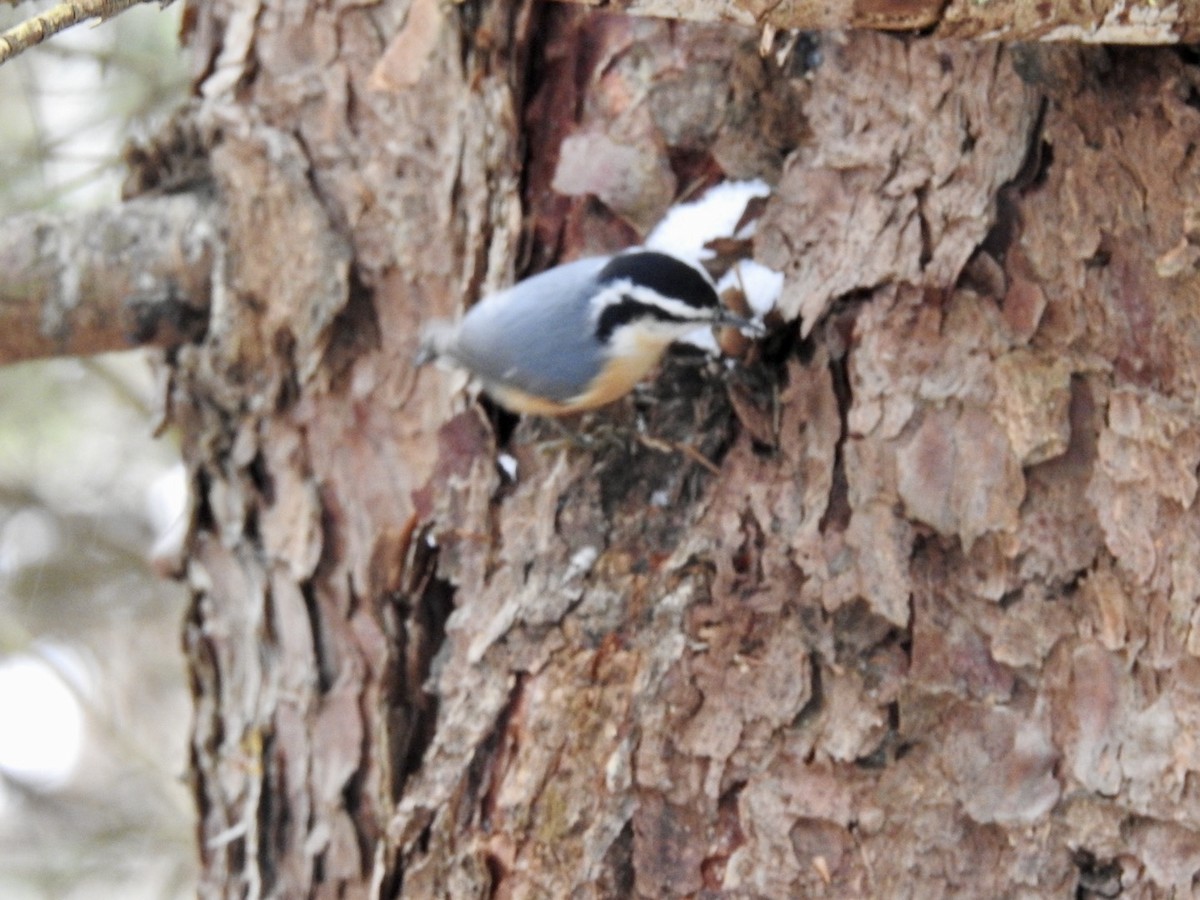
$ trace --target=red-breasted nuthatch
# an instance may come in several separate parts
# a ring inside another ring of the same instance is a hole
[[[665,253],[636,249],[611,256],[587,258],[552,268],[480,301],[457,323],[434,321],[425,326],[418,363],[441,358],[477,377],[485,390],[503,406],[517,413],[564,415],[596,408],[622,397],[658,363],[667,346],[703,326],[729,325],[761,333],[761,327],[724,309],[709,278],[698,269]]]

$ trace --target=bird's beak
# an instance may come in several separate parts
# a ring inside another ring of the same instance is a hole
[[[760,338],[766,335],[766,329],[763,324],[737,315],[722,307],[719,311],[714,324],[718,326],[734,327],[753,337]]]

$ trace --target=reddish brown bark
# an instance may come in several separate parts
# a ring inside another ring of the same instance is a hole
[[[1062,0],[1027,1],[1021,0],[830,0],[784,3],[771,0],[618,0],[607,7],[635,14],[710,23],[730,23],[759,28],[807,30],[857,28],[908,32],[920,30],[924,35],[941,39],[963,39],[1141,44],[1168,44],[1193,42],[1200,33],[1200,19],[1194,6],[1186,3],[1132,3],[1125,0],[1091,0],[1085,3]]]
[[[171,196],[137,199],[121,206],[74,215],[29,214],[0,220],[0,363],[57,355],[87,355],[148,345],[172,347],[203,336],[217,240],[216,228],[207,201],[190,193]]]
[[[228,258],[207,341],[180,354],[172,396],[201,498],[190,576],[197,593],[187,636],[198,706],[193,758],[207,890],[226,894],[440,896],[986,896],[1188,892],[1200,866],[1193,733],[1200,717],[1196,587],[1196,229],[1197,66],[1171,51],[1018,49],[857,34],[824,37],[782,66],[758,56],[755,32],[604,16],[572,9],[461,5],[408,31],[390,3],[332,11],[216,4],[198,10],[191,36],[206,74],[200,111],[227,220]],[[642,445],[587,450],[547,444],[539,423],[500,420],[450,392],[452,380],[410,367],[419,323],[512,278],[519,254],[541,261],[634,241],[675,196],[718,177],[756,175],[775,186],[756,239],[757,257],[788,275],[776,332],[735,371],[672,362],[647,392],[604,413],[716,459],[721,474]],[[616,145],[633,161],[613,179],[579,171],[578,160]],[[518,461],[515,483],[495,466],[501,448]]]

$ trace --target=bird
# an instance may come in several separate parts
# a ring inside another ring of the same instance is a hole
[[[668,346],[704,326],[732,326],[760,335],[763,327],[724,308],[710,279],[700,269],[664,252],[635,248],[612,255],[590,257],[558,265],[479,301],[459,321],[433,320],[423,328],[418,364],[436,360],[467,371],[497,403],[514,413],[558,417],[596,409],[624,396],[655,367]]]

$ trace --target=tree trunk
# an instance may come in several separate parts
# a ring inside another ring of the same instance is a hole
[[[1198,67],[1186,51],[962,44],[862,33],[781,38],[764,59],[755,30],[604,15],[568,6],[416,0],[402,5],[199,4],[187,20],[201,89],[188,123],[212,165],[224,233],[206,339],[175,354],[169,416],[182,429],[198,498],[188,575],[196,596],[185,634],[197,706],[192,756],[205,894],[230,896],[665,897],[1187,895],[1199,873],[1200,559],[1197,279]],[[704,453],[720,470],[638,443],[582,449],[457,394],[450,378],[411,366],[419,325],[551,261],[636,243],[676,197],[721,178],[764,177],[774,188],[755,237],[756,257],[787,275],[774,333],[733,370],[673,360],[649,387],[598,416]],[[516,459],[515,480],[496,466],[500,451]]]
[[[767,29],[871,28],[900,31],[920,30],[924,36],[942,39],[967,39],[1142,44],[1192,43],[1200,36],[1200,12],[1194,4],[1162,3],[1129,4],[1126,0],[1088,0],[1087,4],[1068,0],[1045,0],[1035,3],[1016,0],[830,0],[788,3],[756,0],[611,0],[605,7],[639,14],[701,22],[733,23]],[[591,0],[569,0],[589,6]]]

